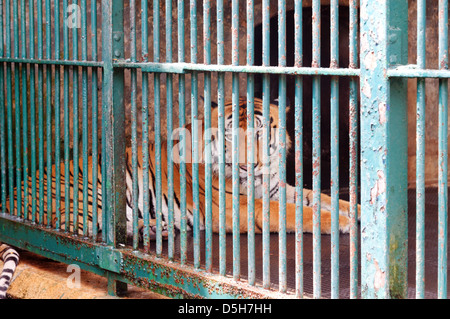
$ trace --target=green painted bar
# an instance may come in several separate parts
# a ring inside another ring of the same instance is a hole
[[[61,109],[60,103],[61,97],[61,84],[60,80],[62,67],[55,66],[55,86],[54,90],[55,102],[54,106],[55,126],[55,195],[56,193],[55,203],[56,219],[55,228],[60,230],[61,224],[61,113],[60,115]],[[54,10],[55,14],[54,23],[55,53],[55,59],[60,57],[60,2],[54,2]]]
[[[183,266],[186,262],[187,258],[187,230],[186,201],[186,152],[183,152],[180,157],[180,220],[180,261]],[[185,56],[185,45],[184,10],[184,0],[178,0],[177,11],[178,54],[178,62],[184,62]],[[184,128],[186,121],[185,111],[186,101],[185,75],[180,73],[179,78],[179,128]],[[184,151],[186,148],[186,140],[187,136],[184,134],[184,130],[181,130],[180,137],[180,146]]]
[[[448,79],[439,79],[439,125],[438,136],[439,144],[438,148],[439,156],[439,168],[438,177],[439,183],[438,216],[439,232],[438,243],[438,298],[443,299],[447,299],[447,266],[448,254],[447,250],[448,244],[448,175],[448,84]],[[439,0],[439,68],[448,71],[448,0]]]
[[[168,256],[169,260],[173,260],[174,256],[175,244],[174,213],[174,168],[172,156],[173,142],[172,138],[167,138],[167,148],[168,192]],[[166,63],[172,63],[172,48],[173,50],[172,41],[172,0],[166,0],[165,4],[166,6],[165,10],[166,14]],[[166,74],[166,97],[167,105],[166,109],[167,115],[167,132],[173,132],[173,74]]]
[[[330,144],[331,170],[331,216],[332,220],[331,231],[331,299],[339,299],[339,81],[338,77],[331,77],[331,84],[330,116],[331,120],[330,126],[331,128]],[[330,53],[331,51],[330,67],[339,68],[339,4],[337,0],[330,1]]]
[[[149,87],[148,78],[148,74],[142,73],[142,130],[143,176],[143,186],[144,190],[143,199],[144,200],[143,207],[143,215],[144,224],[143,241],[145,249],[148,251],[150,248],[149,225],[150,213],[149,200],[150,202],[149,183],[149,135],[148,128],[149,110],[148,91]],[[148,1],[141,1],[141,28],[142,56],[145,62],[147,61],[148,57]]]
[[[225,164],[225,134],[224,136],[225,128],[224,108],[225,102],[225,73],[218,73],[218,90],[217,94],[218,98],[218,138],[219,175],[219,271],[220,275],[225,276],[226,272],[226,203]],[[225,64],[224,47],[224,13],[223,0],[217,0],[217,62],[220,66]]]
[[[52,66],[48,64],[45,68],[46,70],[46,148],[47,154],[46,163],[47,167],[46,172],[47,194],[47,227],[51,227],[52,223],[53,200],[52,197],[52,173],[53,169],[52,164],[52,93]],[[46,55],[46,59],[52,59],[52,47],[51,8],[51,4],[50,0],[46,0],[45,7],[45,21]]]
[[[43,96],[43,65],[38,65],[37,87],[38,93],[38,126],[39,144],[38,149],[39,165],[38,172],[44,172],[44,122],[43,109],[44,105]],[[42,27],[43,23],[42,10],[42,1],[37,1],[37,55],[38,59],[43,59],[43,32]],[[39,176],[39,218],[38,223],[43,225],[44,217],[44,174],[40,173]]]
[[[349,91],[349,106],[350,126],[349,131],[350,149],[349,154],[350,164],[349,168],[350,172],[349,180],[350,196],[350,207],[349,216],[351,220],[350,227],[350,298],[355,299],[358,297],[358,270],[359,264],[358,237],[359,233],[358,222],[358,177],[359,158],[358,154],[360,148],[358,144],[359,138],[359,115],[360,111],[358,105],[358,80],[354,78],[350,78]],[[350,27],[349,34],[349,60],[350,68],[357,68],[358,64],[358,33],[357,0],[351,0],[349,6]]]
[[[268,74],[264,74],[263,77],[263,163],[264,167],[263,184],[263,225],[262,229],[263,253],[263,288],[270,289],[270,133],[270,78]],[[263,37],[262,52],[263,50],[262,64],[266,67],[270,65],[270,14],[269,10],[270,6],[270,0],[263,0],[263,26],[262,31]]]
[[[73,109],[72,114],[73,112],[73,147],[72,151],[73,157],[73,197],[73,232],[78,235],[79,225],[79,157],[80,159],[79,150],[79,114],[80,116],[79,107],[79,68],[75,65],[72,69],[72,94],[73,100],[72,105]],[[78,32],[78,28],[72,28],[72,60],[78,60],[79,56],[78,43],[79,45]],[[74,0],[71,4],[78,5],[78,1]]]
[[[199,156],[200,148],[199,141],[200,135],[199,128],[197,124],[199,119],[198,114],[198,76],[195,71],[191,76],[191,103],[192,143],[192,179],[193,201],[193,225],[194,267],[199,269],[200,265],[200,209],[199,186]],[[195,0],[190,0],[190,27],[191,63],[197,63],[197,4]]]
[[[279,199],[279,291],[285,293],[287,289],[287,264],[286,227],[286,144],[286,113],[287,109],[286,92],[286,75],[279,75],[279,82],[278,109],[279,110],[278,137],[278,141],[279,181],[278,185]],[[278,0],[278,66],[282,67],[286,67],[286,5],[285,0]]]
[[[248,217],[248,254],[247,258],[248,262],[248,281],[251,286],[255,285],[256,276],[255,271],[255,197],[254,174],[255,155],[254,130],[254,74],[248,74],[247,77],[247,182],[247,203],[248,207],[247,211]],[[254,0],[247,1],[247,65],[253,65],[255,60],[254,55],[255,33],[254,35]]]
[[[321,239],[321,141],[320,137],[321,117],[321,97],[320,93],[321,89],[320,76],[314,76],[312,82],[312,133],[313,139],[312,143],[313,191],[313,294],[314,298],[321,298]],[[312,67],[320,67],[320,62],[321,58],[320,49],[321,42],[320,35],[321,16],[320,1],[314,0],[312,6],[313,23],[312,30],[312,37],[313,41],[312,48]]]
[[[27,65],[22,64],[22,76],[21,80],[22,86],[21,90],[22,94],[22,131],[23,147],[22,152],[23,160],[23,196],[23,213],[24,219],[28,219],[29,194],[28,175],[29,177],[28,154],[28,149],[29,151],[28,142],[28,108],[27,93],[28,95],[27,82],[28,77],[27,74]],[[22,0],[20,6],[21,10],[20,14],[21,28],[21,56],[25,59],[27,54],[26,33],[26,11],[25,0]]]
[[[89,174],[88,155],[89,147],[88,136],[89,134],[88,121],[88,71],[87,67],[82,67],[81,73],[82,89],[81,93],[82,99],[82,159],[83,163],[82,166],[83,174],[82,172],[83,202],[83,225],[88,225],[88,210],[89,200],[88,195],[89,190],[88,188]],[[84,62],[88,59],[87,24],[87,4],[86,0],[80,0],[81,12],[81,58]],[[89,227],[83,227],[83,235],[88,236]]]
[[[70,126],[69,103],[69,67],[64,66],[63,77],[63,91],[64,133],[64,166],[65,170],[64,174],[65,186],[64,193],[65,199],[64,208],[69,207],[70,203],[70,179],[68,178],[70,175],[70,165],[69,167],[70,153],[69,143],[70,137]],[[63,55],[65,61],[69,60],[69,30],[68,25],[64,22],[63,35]],[[63,15],[65,21],[66,17],[68,4],[68,0],[63,0]],[[69,232],[69,218],[65,218],[65,232]]]
[[[7,199],[7,186],[6,182],[7,176],[6,153],[5,122],[6,113],[5,112],[5,107],[4,80],[4,63],[1,63],[0,66],[0,160],[1,182],[1,198],[2,208],[6,207]],[[4,53],[4,45],[3,22],[3,1],[0,0],[0,57],[3,57]]]
[[[205,155],[204,159],[205,165],[205,242],[205,270],[212,273],[212,189],[212,170],[211,135],[207,134],[204,138],[205,143],[204,148]],[[210,0],[203,0],[203,22],[204,64],[208,65],[211,64],[211,11],[210,13],[211,7]],[[204,124],[205,122],[204,132],[211,132],[211,73],[204,73]]]
[[[36,222],[36,211],[37,207],[36,194],[36,157],[37,159],[36,150],[37,143],[36,138],[36,105],[35,101],[36,93],[36,86],[35,65],[31,63],[30,68],[30,129],[31,171],[31,209],[32,220]],[[34,0],[29,0],[29,24],[30,46],[30,59],[34,59],[35,55],[35,30],[34,23],[35,25],[34,12]]]
[[[240,279],[240,197],[240,182],[239,173],[240,169],[239,156],[239,123],[240,119],[239,86],[239,74],[234,73],[232,76],[232,126],[233,130],[232,145],[232,201],[233,239],[233,277],[236,281]],[[232,37],[232,65],[239,65],[239,4],[238,0],[232,0],[232,25],[231,29]]]
[[[417,91],[416,112],[417,116],[416,123],[416,217],[416,299],[423,299],[425,296],[425,120],[426,116],[425,109],[425,79],[417,79]],[[426,47],[426,0],[419,0],[417,3],[417,66],[422,69],[425,69]]]
[[[16,162],[15,166],[16,176],[16,181],[15,185],[21,185],[22,177],[21,134],[21,114],[20,79],[19,64],[14,64],[14,92],[15,122],[15,149],[16,157],[15,155]],[[19,57],[19,39],[20,41],[19,32],[18,0],[13,0],[13,28],[14,50],[14,57]],[[16,216],[22,216],[22,188],[16,190],[16,197],[17,195],[16,204]]]
[[[132,205],[133,239],[133,249],[137,251],[139,242],[138,223],[139,214],[138,207],[139,203],[138,188],[138,155],[137,126],[137,74],[136,69],[131,69],[131,102],[130,100],[131,108],[131,133],[132,161],[132,195],[133,200]],[[130,56],[131,62],[135,63],[137,61],[136,34],[136,1],[132,0],[130,3]]]
[[[94,182],[92,186],[92,226],[92,238],[94,242],[97,240],[98,229],[97,225],[98,221],[98,182],[98,162],[99,158],[98,149],[98,121],[99,117],[98,108],[98,69],[92,69],[92,179]],[[96,1],[91,1],[91,30],[92,40],[91,44],[92,60],[97,61],[98,57],[97,48],[97,5]]]
[[[303,264],[303,80],[301,76],[295,76],[295,144],[294,148],[295,154],[295,186],[296,192],[295,196],[296,208],[295,216],[296,220],[295,243],[295,293],[297,298],[302,298],[304,289],[303,277],[304,273]],[[295,67],[301,67],[303,63],[303,49],[302,45],[303,39],[303,5],[302,1],[295,1],[295,16],[294,14],[295,25],[300,26],[294,30],[295,44]]]
[[[160,258],[162,251],[162,206],[162,196],[161,151],[161,136],[160,93],[160,74],[156,73],[154,75],[154,119],[155,123],[154,127],[155,135],[155,168],[156,182],[155,180],[156,190],[155,194],[156,198],[156,255]],[[159,63],[160,61],[160,30],[159,26],[160,20],[159,1],[153,1],[153,40],[154,62]]]

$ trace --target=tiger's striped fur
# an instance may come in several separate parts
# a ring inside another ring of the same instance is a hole
[[[144,195],[143,180],[142,147],[138,147],[138,171],[133,173],[131,160],[132,152],[130,147],[126,151],[126,200],[127,232],[132,237],[132,221],[133,197],[138,195],[139,229],[142,236],[143,228]],[[262,144],[262,133],[263,113],[262,100],[255,98],[254,104],[255,122],[256,161],[254,165],[255,205],[255,225],[257,234],[262,231],[263,205],[262,201],[264,166],[262,160],[262,155],[258,153]],[[232,232],[232,191],[231,166],[232,104],[228,102],[225,106],[225,130],[226,216],[226,232]],[[277,232],[279,228],[278,178],[278,169],[277,134],[270,133],[270,231]],[[211,146],[213,159],[212,166],[213,175],[212,182],[212,228],[214,232],[219,232],[219,192],[218,173],[219,169],[218,142],[218,130],[212,130]],[[151,219],[152,235],[156,234],[155,225],[156,208],[155,145],[151,144],[149,148],[149,207]],[[179,230],[181,222],[180,174],[179,165],[180,159],[179,148],[180,144],[176,143],[171,153],[174,160],[174,217],[175,227]],[[98,227],[102,226],[101,217],[102,184],[100,171],[101,159],[97,168],[99,173],[97,182],[92,180],[92,158],[89,156],[89,187],[87,204],[89,212],[89,228],[92,229],[92,217],[94,184],[98,186]],[[167,162],[168,155],[167,144],[163,142],[161,147],[162,191],[162,214],[164,222],[168,222],[168,185]],[[241,187],[240,202],[240,232],[247,232],[247,199],[246,195],[247,175],[247,165],[244,159],[244,164],[240,163],[240,183]],[[186,204],[187,226],[188,230],[192,228],[194,207],[193,198],[192,163],[187,159],[186,164]],[[74,171],[73,162],[70,162],[70,179],[71,189],[68,208],[65,207],[64,174],[65,170],[63,162],[61,164],[61,226],[64,230],[65,212],[74,210]],[[312,232],[313,226],[313,191],[304,188],[303,209],[303,228],[305,232]],[[295,188],[286,184],[287,203],[286,208],[286,224],[288,232],[295,232]],[[331,197],[325,194],[321,194],[321,232],[327,234],[331,232]],[[204,228],[205,214],[205,164],[202,160],[199,164],[200,228]],[[350,220],[349,216],[350,206],[348,201],[339,200],[339,228],[341,232],[348,232],[350,227]],[[79,177],[78,202],[80,233],[83,228],[82,222],[83,194],[82,158],[79,162]],[[240,98],[240,128],[246,133],[247,127],[246,99]],[[278,105],[270,104],[270,129],[276,129],[278,124]],[[56,183],[54,167],[52,173],[52,209],[56,208],[55,195]],[[218,128],[218,107],[212,107],[212,128]],[[240,152],[245,154],[247,149],[246,143],[248,139],[240,137]],[[132,194],[132,179],[138,177],[138,194]],[[36,182],[36,206],[39,206],[39,183]],[[204,145],[203,137],[204,129],[202,124],[200,131],[200,138],[199,145]],[[287,134],[286,139],[286,148],[290,149],[291,143]],[[187,143],[186,154],[192,154],[191,146]],[[45,177],[43,185],[45,195],[47,190],[47,180]],[[32,199],[30,194],[28,210],[31,212]],[[47,196],[44,195],[44,212],[47,206]],[[53,210],[52,221],[53,227],[56,221],[55,214]],[[29,177],[29,194],[31,191],[31,182],[33,178]],[[187,124],[186,128],[189,133],[192,125]],[[172,137],[175,141],[179,136],[175,133]],[[39,172],[35,179],[39,182]],[[69,226],[73,228],[73,219]]]
[[[0,299],[6,299],[6,292],[10,286],[11,280],[15,272],[17,266],[19,262],[19,255],[17,251],[8,245],[0,243],[0,258],[3,262],[3,267],[2,271],[0,275]]]

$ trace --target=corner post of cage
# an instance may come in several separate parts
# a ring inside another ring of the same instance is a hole
[[[102,58],[103,62],[102,99],[102,160],[106,162],[102,166],[103,192],[103,214],[106,236],[105,243],[113,248],[117,248],[126,241],[126,199],[124,189],[126,188],[125,181],[125,139],[124,82],[124,69],[113,67],[113,60],[124,59],[124,18],[123,14],[124,8],[123,0],[102,0]],[[114,295],[126,289],[126,284],[116,281],[112,274],[108,278],[108,293]]]
[[[360,42],[361,48],[360,52],[361,70],[360,84],[361,100],[361,178],[363,182],[361,186],[361,297],[366,298],[407,298],[407,124],[407,81],[401,78],[389,79],[387,75],[388,68],[407,64],[408,52],[408,0],[392,0],[380,1],[362,0],[360,8],[361,37]]]

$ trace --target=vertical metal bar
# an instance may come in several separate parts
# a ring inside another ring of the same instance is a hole
[[[330,144],[331,162],[331,216],[332,220],[331,229],[331,299],[339,299],[339,79],[335,75],[331,80],[330,118],[331,122],[330,126],[331,130]],[[330,50],[331,54],[330,63],[331,68],[339,68],[339,4],[338,0],[332,0],[330,3]]]
[[[32,215],[31,219],[34,223],[36,220],[36,210],[37,206],[36,193],[36,146],[36,119],[35,90],[36,85],[35,70],[35,65],[30,65],[30,138],[31,160],[31,209],[32,207],[31,215]],[[35,55],[35,31],[34,23],[35,25],[34,12],[34,0],[29,0],[29,21],[30,55],[30,59],[34,59]]]
[[[192,134],[192,164],[193,196],[193,235],[194,239],[193,243],[194,249],[194,268],[200,268],[200,249],[199,208],[200,203],[199,198],[199,132],[197,122],[198,124],[198,76],[196,72],[193,72],[191,76],[191,112]],[[190,33],[191,55],[191,63],[197,63],[197,6],[196,1],[192,0],[190,2]]]
[[[22,95],[22,131],[23,147],[22,151],[23,161],[23,192],[24,196],[23,201],[24,215],[24,219],[27,220],[28,218],[28,206],[29,204],[28,187],[29,189],[28,180],[29,171],[28,164],[28,107],[27,96],[28,92],[27,85],[27,65],[22,63],[22,89],[21,87]],[[27,56],[26,31],[26,11],[25,0],[22,0],[20,5],[21,11],[21,55],[24,60]]]
[[[147,251],[150,249],[149,226],[150,210],[149,176],[149,143],[148,120],[149,116],[148,103],[148,73],[142,73],[142,130],[143,176],[143,186],[144,190],[143,199],[143,217],[144,223],[143,242],[144,246]],[[141,1],[141,13],[142,55],[144,62],[148,61],[148,1]]]
[[[179,78],[179,127],[181,128],[180,135],[180,146],[183,151],[180,155],[180,165],[179,169],[180,175],[180,239],[180,263],[185,265],[187,257],[187,227],[186,204],[186,138],[187,138],[183,129],[185,125],[185,75],[180,73]],[[185,42],[184,34],[185,36],[184,19],[184,0],[178,0],[177,22],[178,38],[178,62],[185,62]]]
[[[263,176],[263,227],[262,231],[263,241],[263,288],[270,289],[270,117],[270,76],[267,74],[263,74],[263,166],[264,173]],[[270,66],[270,0],[264,0],[262,5],[263,11],[262,23],[263,25],[262,32],[263,36],[262,51],[263,56],[262,61],[263,66]]]
[[[167,148],[168,192],[168,255],[169,259],[174,259],[174,239],[175,235],[174,224],[174,170],[172,154],[173,142],[171,138],[167,138]],[[173,74],[167,74],[166,76],[167,114],[167,134],[169,137],[173,130]],[[166,0],[166,63],[172,63],[172,0]]]
[[[204,131],[208,132],[205,136],[205,199],[205,269],[210,272],[212,271],[212,180],[211,137],[210,133],[211,127],[211,73],[207,71],[204,75],[204,118],[205,124]],[[204,57],[204,64],[211,64],[211,21],[210,13],[211,5],[209,0],[204,0],[203,5],[203,27]]]
[[[60,229],[61,225],[60,223],[61,219],[61,156],[60,152],[61,144],[61,130],[60,101],[61,95],[60,97],[61,84],[60,86],[61,67],[55,65],[55,103],[54,107],[55,125],[55,196],[55,203],[56,221],[55,225],[56,229]],[[54,24],[55,54],[55,59],[59,60],[60,58],[60,1],[54,3]]]
[[[255,205],[254,170],[255,158],[254,149],[255,151],[254,138],[255,134],[254,129],[254,74],[248,74],[247,77],[247,180],[248,230],[248,281],[250,285],[255,285]],[[254,46],[255,42],[254,25],[254,0],[249,0],[247,3],[247,65],[254,65]]]
[[[285,293],[287,289],[287,271],[286,230],[286,75],[279,75],[279,93],[278,102],[279,116],[278,131],[279,137],[278,141],[279,159],[279,236],[279,291]],[[278,0],[278,64],[281,68],[286,66],[286,5],[285,0]]]
[[[314,298],[321,298],[321,142],[320,138],[321,116],[320,108],[321,104],[320,87],[320,76],[313,76],[312,101],[312,113],[313,147],[312,145],[313,167],[313,292]],[[312,67],[320,67],[320,32],[321,22],[320,1],[314,0],[312,6],[312,37],[313,41],[312,48]]]
[[[133,231],[133,249],[137,251],[139,242],[138,223],[139,214],[138,209],[139,202],[138,189],[138,158],[137,151],[138,153],[137,136],[137,73],[136,69],[131,69],[131,136],[132,158],[131,157],[132,165],[132,196],[133,200],[132,205]],[[130,3],[130,53],[131,51],[130,58],[132,63],[137,63],[136,50],[136,1],[132,0]]]
[[[416,124],[416,217],[416,298],[425,298],[425,115],[425,78],[417,78]],[[425,69],[426,53],[426,0],[419,0],[417,3],[417,64],[420,69]]]
[[[447,299],[447,247],[448,227],[447,223],[448,219],[448,165],[448,79],[439,79],[439,171],[438,175],[439,181],[439,220],[438,259],[438,297],[441,299]],[[448,70],[448,0],[439,0],[439,69],[444,70]]]
[[[69,108],[69,67],[64,65],[63,83],[64,125],[64,174],[65,190],[64,195],[65,201],[64,205],[65,217],[65,223],[64,228],[65,232],[69,232],[69,224],[70,214],[69,210],[70,204],[70,167],[69,163],[70,157],[70,150],[69,146],[70,142],[70,129],[69,125],[70,121]],[[64,20],[63,39],[63,43],[64,47],[63,52],[63,57],[65,61],[69,60],[69,29],[68,25],[66,21],[67,17],[66,17],[68,5],[68,0],[64,0],[63,3]]]
[[[12,86],[11,71],[11,64],[7,62],[6,67],[6,91],[7,119],[7,124],[8,162],[8,172],[9,194],[9,211],[10,215],[14,215],[14,184],[13,143],[13,138],[12,134],[13,130],[12,117],[12,91],[11,84]],[[5,21],[6,35],[5,39],[6,45],[6,57],[11,59],[11,27],[10,23],[11,19],[10,8],[10,1],[6,2],[5,15]]]
[[[300,76],[295,76],[295,182],[296,196],[296,212],[295,255],[296,264],[295,268],[296,278],[296,287],[295,289],[297,298],[303,297],[303,78]],[[300,68],[303,64],[303,52],[302,48],[303,34],[303,5],[302,1],[295,1],[295,14],[294,18],[295,24],[295,66]]]
[[[52,66],[47,64],[46,69],[46,116],[46,133],[47,139],[46,143],[47,151],[47,157],[46,161],[47,167],[46,177],[47,183],[47,227],[51,227],[52,211],[52,202],[53,204],[52,194],[52,132]],[[52,46],[51,29],[51,4],[49,0],[46,0],[45,17],[46,29],[46,57],[48,60],[52,60],[51,44]]]
[[[6,153],[5,125],[5,106],[4,83],[4,63],[1,63],[0,66],[0,144],[1,178],[1,195],[2,213],[5,213],[6,206],[7,200],[7,187],[6,180],[7,176]],[[3,57],[4,55],[4,49],[3,16],[3,1],[0,0],[0,56]]]
[[[102,83],[102,102],[103,106],[102,119],[105,135],[102,140],[105,144],[106,153],[103,158],[108,168],[103,190],[107,195],[107,201],[104,206],[104,217],[108,220],[107,239],[107,244],[113,247],[117,247],[126,242],[126,195],[123,191],[126,187],[125,176],[126,160],[124,156],[125,150],[125,117],[123,93],[124,87],[124,70],[113,70],[113,59],[124,57],[124,23],[123,18],[124,5],[123,0],[102,0],[102,57],[104,64],[104,75]],[[108,280],[108,294],[115,294],[120,290],[126,290],[126,284],[117,282],[112,275]]]
[[[364,0],[360,4],[361,44],[360,56],[361,66],[360,88],[361,96],[361,174],[364,181],[361,186],[361,257],[361,294],[363,298],[405,298],[407,291],[407,168],[407,128],[406,83],[405,79],[388,79],[385,74],[390,63],[407,64],[408,34],[407,30],[408,8],[407,1],[390,0],[382,3]],[[387,107],[393,104],[397,107]]]
[[[89,148],[88,141],[89,130],[88,125],[88,71],[87,67],[82,67],[82,108],[82,158],[83,166],[82,168],[83,172],[82,176],[83,182],[83,235],[88,237],[88,213],[89,197],[88,183],[89,179],[88,152]],[[81,57],[82,61],[87,61],[88,50],[87,41],[87,5],[86,0],[81,0],[80,4],[81,6]]]
[[[38,123],[39,145],[38,153],[39,153],[39,212],[39,224],[43,224],[44,218],[44,150],[44,130],[43,101],[43,66],[38,64]],[[37,53],[38,59],[43,59],[43,33],[42,26],[43,22],[42,17],[42,1],[37,1]]]
[[[94,242],[97,239],[98,229],[97,225],[98,221],[98,151],[98,116],[99,118],[98,109],[98,69],[95,67],[92,71],[92,178],[93,182],[92,189],[92,229],[92,237]],[[96,62],[98,58],[97,49],[97,1],[91,1],[91,28],[92,38],[91,42],[92,60]]]
[[[239,90],[239,73],[232,73],[232,111],[233,117],[232,122],[233,128],[232,151],[232,178],[233,188],[232,192],[233,196],[232,216],[233,222],[233,278],[238,281],[240,277],[240,212],[240,202],[239,198],[240,188],[239,172],[240,168],[239,161],[239,119],[240,115]],[[236,0],[232,0],[232,26],[231,30],[232,34],[232,65],[239,65],[239,2]]]
[[[21,152],[22,152],[21,145],[21,114],[20,91],[20,79],[19,64],[15,62],[14,69],[14,87],[15,98],[14,102],[15,108],[15,135],[16,171],[16,186],[17,200],[16,198],[17,205],[17,209],[16,216],[21,218],[22,210],[22,188],[20,187],[22,179],[22,174],[21,161],[22,157]],[[14,22],[13,26],[14,42],[14,57],[19,59],[19,39],[20,41],[19,32],[18,0],[14,0],[13,5],[13,16]]]
[[[73,155],[73,216],[73,232],[78,235],[79,223],[79,114],[80,116],[79,107],[79,70],[77,66],[72,67],[72,85],[73,107],[73,147],[72,151]],[[79,60],[78,45],[78,28],[72,28],[72,47],[73,53],[72,60]],[[78,5],[78,1],[74,0],[72,4],[76,6]],[[80,14],[76,9],[76,15]],[[76,18],[78,22],[78,16]]]
[[[358,267],[359,263],[358,248],[358,204],[357,200],[358,184],[358,144],[359,136],[358,117],[359,111],[357,101],[357,78],[350,78],[349,102],[350,128],[350,134],[349,138],[350,142],[350,175],[349,179],[350,183],[350,207],[349,216],[351,221],[350,230],[350,256],[351,260],[350,265],[350,298],[356,299],[358,295]],[[349,59],[349,68],[357,68],[358,60],[358,52],[357,47],[358,43],[357,30],[358,25],[357,18],[357,0],[351,0],[349,7],[350,12],[349,17],[350,17],[349,44],[350,44]]]
[[[224,108],[225,102],[225,73],[218,72],[218,143],[219,147],[218,151],[219,155],[219,273],[224,277],[226,273],[226,197],[225,186],[225,138],[224,134],[225,130]],[[220,66],[225,64],[224,49],[224,13],[223,0],[217,0],[217,62]]]
[[[154,118],[155,124],[154,128],[155,132],[155,156],[156,182],[155,180],[156,190],[155,194],[156,198],[156,255],[160,256],[162,252],[162,234],[161,230],[162,210],[162,185],[161,162],[161,129],[160,106],[160,74],[155,72],[154,77]],[[159,6],[159,1],[155,0],[153,2],[153,38],[154,62],[160,62],[160,32],[159,23],[160,19]]]

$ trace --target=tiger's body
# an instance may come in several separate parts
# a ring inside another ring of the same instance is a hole
[[[132,236],[133,230],[132,223],[133,197],[138,195],[139,230],[142,236],[143,230],[144,192],[143,187],[143,179],[144,173],[142,161],[143,157],[142,148],[137,149],[138,171],[133,173],[132,166],[132,151],[129,147],[126,152],[126,203],[127,229],[128,235]],[[232,106],[229,102],[225,107],[225,146],[226,200],[226,232],[232,232],[232,202],[231,137]],[[277,147],[276,134],[271,134],[270,141],[271,146],[270,161],[270,232],[278,232],[279,226],[278,152],[273,150]],[[218,139],[217,130],[213,130],[210,144],[212,155],[212,228],[215,233],[219,231],[219,172]],[[262,232],[263,216],[263,203],[262,198],[264,165],[258,153],[254,168],[255,202],[255,228],[256,234]],[[149,148],[149,207],[151,219],[151,235],[154,239],[156,231],[155,226],[156,208],[155,145],[151,144]],[[180,172],[179,167],[180,157],[178,142],[171,153],[174,160],[174,226],[179,230],[181,223]],[[240,232],[247,232],[247,165],[245,162],[240,164]],[[98,169],[98,180],[93,182],[91,168],[89,171],[88,192],[89,228],[92,228],[93,186],[97,183],[98,197],[98,226],[101,227],[102,209],[102,184],[100,170],[101,164],[99,160]],[[164,222],[168,222],[168,185],[167,162],[168,154],[167,145],[164,141],[161,146],[162,192],[162,214]],[[194,208],[193,195],[192,163],[186,159],[186,204],[187,230],[192,229]],[[313,191],[303,188],[303,232],[313,232]],[[288,232],[295,232],[295,188],[286,183],[286,226]],[[325,234],[331,233],[331,197],[325,194],[321,194],[321,232]],[[199,169],[200,227],[204,228],[205,214],[205,161],[199,161]],[[255,99],[255,145],[257,154],[263,141],[261,132],[263,120],[262,100]],[[339,230],[344,233],[349,232],[350,224],[350,202],[339,200]],[[65,193],[64,189],[65,177],[61,176],[61,191],[60,196],[61,228],[64,229],[66,211],[74,211],[74,193],[70,192],[70,207],[65,208]],[[79,162],[78,215],[79,230],[83,229],[82,221],[83,193],[82,158]],[[246,99],[240,99],[240,128],[246,133],[247,127]],[[278,124],[278,106],[270,104],[270,126],[275,129]],[[55,197],[56,181],[54,168],[52,168],[52,209],[56,207]],[[218,128],[218,108],[213,106],[211,116],[212,120],[211,127]],[[134,177],[138,178],[138,194],[132,194],[132,182]],[[240,149],[244,154],[247,149],[246,138],[240,137]],[[47,206],[47,178],[44,182],[44,211]],[[73,190],[73,162],[70,162],[70,183]],[[200,133],[201,140],[198,145],[203,145],[203,124]],[[191,149],[188,142],[185,154],[191,154]],[[39,197],[39,183],[36,182],[36,196]],[[291,144],[287,135],[286,148],[289,149]],[[66,169],[61,162],[61,171],[63,176]],[[92,168],[92,158],[89,157],[88,167]],[[55,224],[55,212],[53,212],[52,223]],[[191,128],[190,124],[185,127],[190,132]],[[36,175],[36,181],[39,181],[39,171]],[[69,225],[73,228],[73,219]],[[33,200],[30,194],[29,203]],[[31,175],[29,181],[31,190]],[[48,218],[43,218],[45,224]],[[31,204],[28,209],[31,213]],[[35,202],[39,203],[38,197]]]
[[[6,292],[10,286],[11,280],[14,274],[19,261],[19,255],[16,250],[6,244],[0,243],[0,258],[3,262],[3,268],[0,274],[0,299],[6,299]]]

